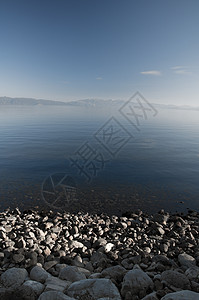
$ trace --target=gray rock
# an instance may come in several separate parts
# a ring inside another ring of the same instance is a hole
[[[6,270],[1,276],[1,281],[5,287],[9,288],[9,287],[17,285],[21,285],[25,280],[28,276],[28,271],[27,273],[26,269],[20,268],[13,268]]]
[[[31,252],[29,255],[30,261],[30,265],[33,266],[37,264],[37,256],[38,256],[36,252]]]
[[[72,264],[74,266],[80,267],[84,267],[84,263],[83,263],[81,258],[79,255],[77,256],[73,259]]]
[[[65,264],[57,264],[55,267],[56,271],[59,273],[61,269],[65,268],[67,265]]]
[[[44,283],[46,279],[50,276],[51,276],[48,272],[41,267],[40,266],[37,266],[33,267],[33,268],[30,273],[30,279],[31,279],[38,282],[43,283]]]
[[[53,276],[52,276],[48,278],[47,278],[45,282],[46,287],[45,290],[45,291],[54,290],[64,292],[71,284],[71,282],[69,281],[63,280]]]
[[[104,277],[108,277],[114,279],[116,281],[120,282],[122,281],[125,274],[127,272],[126,269],[119,265],[118,265],[104,269],[101,273],[101,276]]]
[[[181,254],[178,255],[178,260],[181,265],[186,267],[188,268],[194,265],[196,265],[196,260],[191,256],[185,253]]]
[[[185,289],[189,289],[190,287],[190,283],[187,277],[183,274],[176,271],[168,270],[166,271],[164,271],[161,275],[161,280],[167,284],[167,286],[173,286],[177,288]]]
[[[13,292],[9,289],[4,288],[0,288],[0,299],[5,300],[15,299],[16,300],[21,300],[21,298],[13,298]]]
[[[168,246],[167,244],[161,244],[160,246],[160,250],[163,252],[168,252],[169,247]]]
[[[199,293],[194,292],[187,290],[182,290],[184,291],[173,292],[175,293],[170,293],[164,296],[161,300],[199,300]]]
[[[25,281],[22,286],[21,285],[17,291],[15,291],[15,296],[16,294],[20,295],[20,299],[27,300],[34,300],[38,299],[39,295],[43,292],[44,288],[44,285],[38,282],[30,280],[26,281]]]
[[[168,213],[167,215],[163,214],[154,214],[153,219],[155,221],[159,223],[167,224],[166,223],[168,219],[169,217]]]
[[[133,268],[133,263],[130,263],[129,259],[127,257],[125,260],[124,258],[121,262],[121,263],[124,268],[129,270]]]
[[[195,281],[191,280],[193,281],[189,281],[191,282],[191,290],[195,292],[199,293],[199,283]]]
[[[20,254],[14,254],[13,257],[13,259],[15,263],[19,263],[23,261],[25,259],[24,255]]]
[[[38,296],[42,293],[44,289],[44,285],[39,282],[31,280],[28,280],[24,282],[23,285],[23,286],[27,287],[27,286],[31,288],[36,294]]]
[[[86,278],[85,274],[84,274],[78,270],[78,267],[74,266],[68,266],[60,270],[59,277],[61,279],[73,282],[86,279]]]
[[[25,248],[26,247],[26,243],[24,239],[22,238],[24,237],[21,238],[15,242],[17,248]]]
[[[84,268],[91,272],[95,271],[94,270],[93,266],[91,262],[91,261],[83,263],[85,264]]]
[[[106,259],[106,255],[100,252],[94,252],[91,257],[91,261],[93,264],[98,265],[101,260]]]
[[[19,286],[15,287],[14,286],[10,288],[0,288],[0,299],[3,300],[36,300],[38,298],[32,290],[29,290],[27,295],[27,290],[25,287],[26,291],[24,290],[23,286]]]
[[[57,291],[48,291],[43,293],[42,293],[38,299],[39,300],[75,300],[75,299],[68,296],[61,292]]]
[[[141,299],[144,300],[156,300],[160,299],[156,296],[156,292],[153,292],[147,295],[143,298]]]
[[[199,267],[195,266],[188,268],[185,273],[185,274],[189,280],[198,279],[199,279]]]
[[[101,273],[94,273],[90,275],[89,278],[90,279],[102,278],[101,277]]]
[[[154,285],[153,282],[149,276],[139,268],[135,267],[134,269],[127,272],[123,279],[121,293],[124,298],[127,292],[132,295],[136,295],[139,294],[140,291],[147,291],[150,287],[152,290]]]
[[[138,255],[131,257],[131,259],[132,263],[136,264],[140,264],[142,259],[141,256],[142,255]]]
[[[172,263],[171,262],[166,256],[162,255],[156,255],[152,258],[152,262],[156,262],[156,263],[160,262],[161,264],[171,266]]]
[[[44,267],[45,270],[48,270],[57,264],[57,261],[52,260],[54,261],[49,261],[45,262]]]
[[[76,282],[75,282],[68,288],[67,293],[70,296],[76,298],[84,299],[83,297],[84,295],[85,299],[89,299],[96,300],[104,298],[111,300],[111,299],[116,300],[121,300],[121,297],[119,292],[117,288],[112,282],[110,279],[106,279],[102,278],[104,279],[91,279],[83,280]]]
[[[77,267],[78,271],[83,274],[88,278],[91,274],[91,272],[85,268],[79,267]]]

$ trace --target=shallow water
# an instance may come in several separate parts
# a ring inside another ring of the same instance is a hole
[[[157,116],[148,115],[146,120],[143,119],[139,126],[139,131],[119,113],[118,108],[86,108],[67,106],[63,107],[37,106],[29,107],[21,106],[0,106],[0,187],[1,209],[17,206],[24,208],[31,207],[56,208],[63,208],[73,211],[85,209],[94,212],[104,211],[114,213],[120,213],[124,211],[139,208],[152,213],[163,207],[168,210],[186,211],[186,208],[199,209],[199,111],[191,111],[159,109]],[[111,139],[110,132],[116,124],[118,133],[112,140],[112,144],[105,144],[105,138],[101,133],[107,133],[106,138]],[[62,180],[65,176],[66,185],[73,186],[73,191],[65,193]],[[84,166],[81,170],[76,166],[72,166],[70,159],[77,160],[79,165]],[[52,194],[48,193],[52,187],[52,181],[55,185]],[[55,201],[54,197],[59,197],[59,201]],[[72,177],[73,183],[67,176]],[[112,117],[111,121],[106,123]]]

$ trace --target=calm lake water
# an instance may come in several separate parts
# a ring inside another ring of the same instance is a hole
[[[139,126],[139,131],[119,113],[118,108],[86,108],[67,106],[62,107],[56,106],[0,106],[0,209],[17,206],[23,209],[30,207],[38,207],[48,209],[64,208],[71,211],[84,210],[95,212],[121,213],[129,210],[142,209],[151,213],[163,208],[169,211],[184,211],[188,208],[199,210],[199,111],[191,111],[158,109],[158,113],[155,117],[148,115],[146,120],[142,120]]]

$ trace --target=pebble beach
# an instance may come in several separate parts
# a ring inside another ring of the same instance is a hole
[[[17,208],[13,210],[8,209],[0,213],[0,299],[5,300],[9,299],[40,300],[70,300],[74,299],[87,300],[106,300],[110,299],[117,300],[159,300],[195,300],[199,299],[199,213],[191,210],[184,214],[180,213],[170,214],[162,210],[151,215],[145,213],[140,210],[130,213],[125,213],[121,216],[103,214],[75,213],[29,210],[21,211]]]

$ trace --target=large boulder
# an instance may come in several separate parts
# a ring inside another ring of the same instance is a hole
[[[178,261],[180,264],[180,265],[188,268],[196,265],[196,262],[195,258],[194,258],[191,256],[185,253],[181,253],[183,254],[179,254],[178,257]]]
[[[166,270],[168,271],[164,271],[161,275],[161,281],[163,281],[168,287],[173,286],[176,288],[185,289],[190,289],[190,283],[188,278],[183,274],[176,271],[170,270]]]
[[[15,299],[15,297],[17,297],[21,300],[37,300],[39,296],[43,291],[44,289],[44,285],[38,282],[30,280],[26,280],[19,288],[14,291],[13,296],[11,299]]]
[[[144,291],[145,292],[150,289],[152,290],[154,285],[153,282],[149,276],[143,271],[138,267],[137,266],[132,270],[128,271],[124,277],[122,284],[122,286],[121,293],[124,298],[127,292],[130,297],[131,294],[131,296],[139,294],[140,291]]]
[[[22,300],[21,295],[21,294],[19,295],[16,287],[15,289],[9,288],[0,288],[0,299],[3,300]],[[17,294],[16,292],[17,290]],[[31,298],[30,300],[32,300]]]
[[[76,282],[75,282],[68,288],[67,293],[69,296],[79,299],[77,298],[83,297],[81,298],[82,300],[84,296],[86,300],[87,299],[97,300],[103,298],[115,300],[121,300],[121,297],[119,292],[117,288],[112,282],[110,279],[101,278],[99,279],[91,279],[83,280]]]
[[[37,300],[39,296],[42,292],[45,286],[38,282],[32,282],[29,280],[27,281],[26,281],[21,285],[14,286],[7,288],[0,288],[0,299],[3,300]]]
[[[86,278],[85,274],[79,271],[78,267],[74,266],[68,266],[60,270],[59,277],[61,279],[73,282],[86,279]]]
[[[37,266],[33,267],[33,268],[30,273],[30,279],[41,283],[44,283],[46,279],[50,276],[51,276],[48,272],[41,267],[40,266]]]
[[[43,293],[42,293],[38,299],[39,300],[75,300],[75,299],[68,296],[61,292],[57,291],[48,291]]]
[[[119,265],[115,265],[117,266],[113,266],[105,269],[101,272],[101,276],[104,277],[108,278],[113,279],[116,281],[120,282],[124,279],[123,278],[127,271],[125,268]]]
[[[195,266],[191,267],[186,270],[185,274],[189,280],[199,279],[199,267]]]
[[[166,295],[162,298],[160,299],[163,300],[199,300],[199,293],[193,292],[189,290],[182,290],[184,291],[173,292],[175,293],[170,293]]]
[[[153,292],[147,295],[143,298],[141,299],[144,300],[159,300],[159,299],[156,294],[156,292]]]
[[[166,266],[166,265],[171,266],[173,262],[169,258],[164,255],[156,255],[152,258],[152,262],[159,263],[160,263]]]
[[[28,272],[23,268],[13,268],[6,270],[1,276],[1,281],[3,285],[7,288],[20,285],[23,283],[28,276]]]
[[[45,284],[46,286],[45,291],[51,291],[49,290],[53,291],[52,290],[63,292],[70,286],[71,282],[57,278],[57,277],[52,276],[52,277],[46,279]]]
[[[31,280],[28,280],[24,282],[22,286],[25,288],[32,290],[35,294],[37,296],[38,296],[42,293],[44,289],[44,285],[39,282]]]

